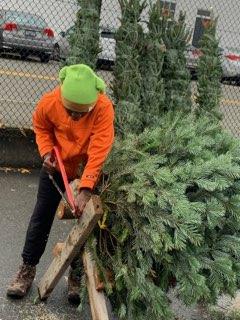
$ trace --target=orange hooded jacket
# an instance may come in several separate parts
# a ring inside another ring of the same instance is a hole
[[[52,151],[54,145],[58,146],[69,179],[73,179],[77,177],[80,162],[85,165],[84,171],[81,178],[79,188],[88,188],[93,189],[97,181],[100,172],[114,141],[114,115],[113,106],[109,98],[104,94],[100,94],[96,105],[92,111],[77,121],[72,120],[65,110],[61,101],[61,90],[59,86],[56,89],[44,95],[38,104],[33,115],[33,125],[36,136],[36,140],[40,154],[42,157],[47,153]]]

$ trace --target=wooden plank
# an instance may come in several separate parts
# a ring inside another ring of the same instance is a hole
[[[100,278],[99,273],[96,266],[94,268],[94,274],[95,286],[97,291],[101,291],[105,289],[105,287],[104,283]],[[105,277],[106,275],[108,282],[108,283],[113,289],[114,283],[113,278],[113,274],[109,269],[108,271],[107,269]]]
[[[92,320],[109,320],[106,301],[104,293],[96,290],[95,280],[94,275],[95,264],[91,257],[90,253],[85,250],[83,254],[83,263],[86,276],[87,280],[87,286],[92,317]]]
[[[96,225],[98,221],[102,216],[103,213],[100,198],[97,196],[92,196],[91,200],[88,203],[81,217],[77,222],[75,226],[73,227],[63,245],[62,251],[59,255],[54,258],[48,269],[40,281],[38,288],[39,296],[41,300],[47,299],[66,270],[74,258],[79,252],[81,248]]]
[[[65,205],[62,199],[59,205],[56,213],[57,213],[58,220],[59,219],[61,220],[66,219],[76,219],[76,218],[68,207],[65,207]],[[78,188],[80,181],[79,179],[76,179],[70,183],[70,187],[75,198],[77,197],[78,193]],[[66,197],[66,194],[65,195]]]
[[[232,301],[230,301],[227,309],[228,313],[230,313],[236,311],[234,312],[238,311],[239,313],[240,309],[240,292],[238,291],[235,296],[235,297],[230,300]]]
[[[59,256],[61,254],[64,244],[65,243],[59,242],[54,246],[54,247],[52,251],[54,257]]]
[[[66,207],[63,201],[61,200],[57,210],[56,213],[59,220],[66,220],[73,219],[77,219],[73,214],[70,209]]]

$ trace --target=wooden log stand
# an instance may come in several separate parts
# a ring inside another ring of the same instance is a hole
[[[104,295],[103,291],[98,291],[96,288],[95,278],[94,277],[95,263],[90,254],[90,253],[85,250],[84,249],[83,258],[83,263],[87,281],[87,285],[89,300],[90,306],[91,308],[92,320],[109,320],[105,295]]]
[[[76,223],[70,232],[62,247],[61,253],[54,258],[48,269],[40,281],[38,289],[40,299],[43,300],[47,299],[64,273],[71,263],[74,258],[80,251],[80,250],[96,225],[98,221],[102,216],[102,209],[100,199],[98,196],[93,196],[87,205],[81,217]]]
[[[38,291],[40,300],[46,300],[49,296],[68,267],[71,263],[75,256],[79,254],[80,250],[103,214],[100,198],[97,196],[92,196],[91,200],[88,203],[80,219],[75,224],[64,243],[57,243],[53,250],[54,258],[48,269],[40,281],[38,288]],[[96,269],[95,264],[89,252],[85,250],[82,256],[84,268],[87,277],[87,286],[92,317],[92,320],[109,320],[105,295],[104,295],[103,290],[104,286],[99,284],[101,280],[96,280]],[[71,219],[76,218],[65,208],[63,203],[60,203],[57,214],[60,219]],[[72,186],[74,191],[77,184],[75,180],[75,186]]]
[[[63,220],[73,219],[77,219],[67,207],[66,208],[63,201],[61,201],[58,207],[57,211],[56,215],[57,214],[58,219]],[[76,197],[78,193],[78,189],[79,181],[80,180],[76,179],[70,185],[71,188],[73,193],[74,197]]]

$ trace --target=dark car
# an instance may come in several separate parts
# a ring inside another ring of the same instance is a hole
[[[54,33],[52,29],[48,27],[47,23],[40,17],[36,15],[25,12],[9,10],[0,10],[0,52],[12,52],[20,54],[23,59],[30,55],[35,55],[39,57],[42,62],[48,62],[53,53],[54,43]]]

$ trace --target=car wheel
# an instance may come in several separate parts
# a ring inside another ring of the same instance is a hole
[[[50,60],[50,55],[46,54],[42,54],[40,57],[40,61],[43,63],[48,63]]]
[[[58,45],[56,45],[54,46],[53,55],[53,60],[56,61],[60,61],[60,49]]]

